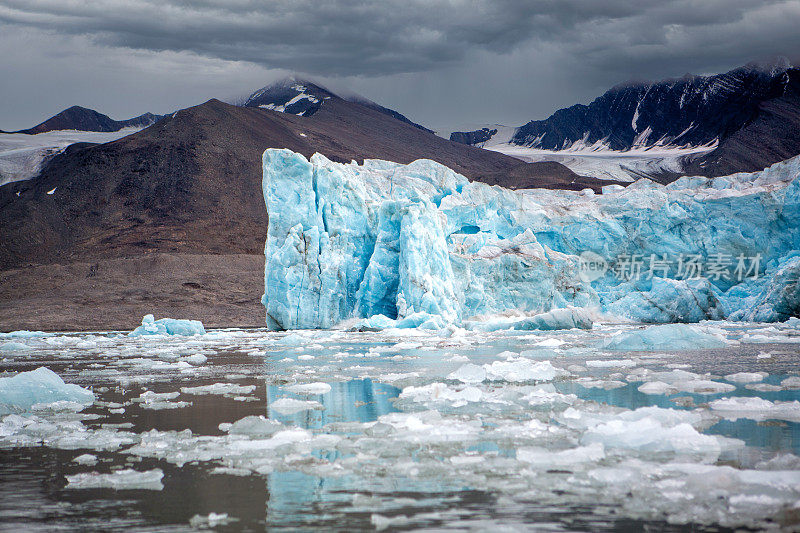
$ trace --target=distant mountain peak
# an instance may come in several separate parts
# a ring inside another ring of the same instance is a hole
[[[557,111],[547,119],[532,121],[519,128],[512,140],[514,144],[549,150],[574,149],[580,147],[601,147],[613,150],[626,150],[656,146],[699,147],[719,142],[748,123],[758,111],[758,107],[762,102],[783,96],[789,83],[789,73],[795,71],[786,60],[777,60],[768,64],[750,64],[722,74],[707,76],[687,76],[653,82],[627,83],[616,86],[587,105],[577,105]]]
[[[276,81],[252,93],[243,104],[244,107],[251,107],[262,108],[302,116],[311,116],[319,109],[325,100],[337,96],[320,85],[293,75]]]
[[[160,120],[163,116],[147,113],[127,120],[117,121],[104,114],[92,109],[74,105],[60,112],[34,127],[16,132],[26,134],[36,134],[60,130],[72,130],[92,132],[115,132],[127,127],[146,127]]]
[[[399,112],[383,106],[361,95],[354,93],[341,96],[334,93],[317,82],[311,81],[296,75],[292,75],[276,81],[252,93],[243,104],[244,107],[255,107],[307,117],[312,115],[320,109],[326,100],[334,98],[358,104],[380,112],[427,132],[433,133],[433,131],[412,121]]]

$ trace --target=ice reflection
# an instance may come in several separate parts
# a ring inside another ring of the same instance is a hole
[[[401,389],[367,379],[361,379],[330,384],[331,390],[325,394],[301,396],[288,392],[285,387],[267,386],[268,417],[284,423],[312,430],[321,429],[330,423],[351,422],[372,422],[382,415],[397,411],[391,400],[399,395]],[[335,477],[315,477],[296,471],[279,471],[268,475],[268,491],[270,496],[267,506],[267,522],[270,526],[297,527],[303,523],[302,516],[309,516],[308,510],[321,504],[328,505],[350,503],[356,482],[351,476]],[[315,399],[323,405],[323,410],[307,410],[291,415],[281,415],[268,407],[279,398]],[[342,457],[338,451],[329,450],[315,453],[316,457],[332,462]]]

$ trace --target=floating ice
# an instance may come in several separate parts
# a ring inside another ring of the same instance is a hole
[[[326,328],[351,318],[366,318],[361,328],[418,327],[438,329],[447,324],[464,322],[478,328],[556,329],[566,327],[590,327],[584,316],[554,312],[567,307],[592,308],[644,322],[695,322],[711,319],[786,321],[800,305],[800,293],[794,288],[800,266],[800,225],[800,158],[794,158],[753,174],[738,174],[717,179],[685,178],[665,187],[643,179],[622,190],[607,190],[600,196],[567,191],[529,190],[512,191],[472,181],[433,161],[419,160],[407,165],[367,159],[363,165],[334,163],[317,153],[310,160],[289,150],[267,149],[263,157],[263,192],[270,218],[265,253],[265,303],[268,326],[275,329]],[[588,250],[610,261],[620,257],[669,258],[699,254],[705,263],[731,258],[733,270],[739,257],[761,257],[759,276],[732,276],[704,279],[668,279],[644,275],[639,281],[623,281],[610,270],[591,283],[580,278],[578,256]],[[540,318],[517,320],[472,320],[511,312]]]
[[[512,357],[504,361],[495,361],[490,364],[483,365],[488,379],[492,380],[512,382],[545,381],[552,381],[560,372],[548,361],[534,362],[525,358],[516,358]]]
[[[33,371],[21,372],[12,377],[0,377],[0,414],[30,410],[36,405],[45,404],[52,404],[56,402],[69,402],[82,406],[91,405],[94,401],[95,397],[92,392],[77,385],[65,383],[57,374],[45,367],[41,367]]]
[[[300,395],[323,395],[331,391],[331,386],[326,383],[316,383],[297,384],[286,387],[289,392]]]
[[[771,419],[784,420],[794,422],[800,422],[800,401],[784,402],[775,402],[755,397],[734,397],[732,398],[724,398],[710,402],[709,407],[726,418],[735,420],[739,418],[746,418],[761,421]]]
[[[737,373],[731,374],[724,376],[727,381],[738,383],[755,383],[760,382],[769,375],[764,372],[739,372]]]
[[[105,474],[95,472],[67,475],[67,489],[90,489],[109,488],[115,490],[163,490],[162,479],[164,475],[162,470],[156,469],[141,472],[130,469],[124,469]]]
[[[149,335],[182,335],[186,336],[195,335],[202,335],[206,333],[202,323],[197,320],[163,318],[156,321],[151,313],[143,317],[142,324],[127,335],[134,337]]]
[[[138,398],[134,398],[133,401],[139,403],[142,408],[151,410],[172,409],[183,408],[191,405],[191,402],[181,401],[172,401],[181,394],[178,392],[157,393],[153,391],[144,391]]]
[[[216,513],[212,512],[205,516],[201,515],[195,515],[190,519],[189,523],[191,527],[199,529],[214,528],[218,526],[227,525],[236,520],[235,518],[229,517],[228,513]]]
[[[466,383],[479,383],[486,379],[487,373],[486,369],[478,365],[468,363],[460,367],[455,371],[451,373],[448,377]]]
[[[641,351],[672,351],[713,348],[721,348],[727,345],[723,337],[719,334],[709,332],[707,329],[697,326],[682,324],[668,324],[657,326],[652,326],[639,330],[627,333],[621,333],[611,337],[605,344],[603,348],[610,350]]]
[[[323,409],[323,405],[316,401],[304,400],[299,400],[292,398],[281,398],[269,404],[269,408],[279,414],[284,415],[289,415],[308,410]]]
[[[90,454],[83,454],[74,458],[73,461],[78,464],[90,466],[94,465],[98,462],[97,456]]]
[[[230,396],[242,395],[251,393],[256,389],[256,385],[242,385],[231,383],[213,383],[215,384],[192,387],[182,387],[181,392],[186,394],[197,395],[212,394]]]

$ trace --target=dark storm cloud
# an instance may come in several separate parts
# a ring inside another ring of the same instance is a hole
[[[3,74],[3,97],[0,101],[0,129],[24,128],[69,105],[81,104],[126,118],[146,111],[167,112],[212,98],[243,95],[291,71],[318,78],[336,88],[355,90],[422,123],[443,129],[496,122],[518,125],[531,119],[543,118],[559,107],[588,101],[619,82],[725,71],[748,62],[783,55],[796,62],[800,57],[800,0],[782,1],[756,0],[385,0],[373,2],[365,0],[0,0],[0,70]]]
[[[799,44],[795,24],[800,14],[797,2],[765,2],[761,0],[607,0],[592,2],[573,0],[516,1],[504,0],[389,0],[374,2],[359,0],[281,0],[266,2],[247,0],[212,1],[148,0],[101,0],[89,2],[62,0],[1,0],[0,21],[70,34],[87,35],[102,45],[157,51],[187,51],[217,59],[252,62],[268,68],[280,68],[333,76],[364,75],[372,76],[433,70],[461,62],[477,49],[503,55],[519,48],[556,44],[572,55],[603,68],[618,58],[643,64],[652,60],[681,60],[693,54],[729,56],[750,46],[754,37],[761,53],[786,53],[787,46]],[[777,35],[772,28],[754,27],[762,18],[778,25]],[[760,41],[753,32],[764,32]]]

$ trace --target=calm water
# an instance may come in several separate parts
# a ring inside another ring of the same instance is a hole
[[[0,370],[11,373],[47,366],[68,382],[95,390],[97,402],[79,413],[51,410],[19,414],[39,425],[16,431],[0,428],[0,528],[4,530],[251,530],[276,529],[631,530],[708,530],[775,524],[796,528],[800,514],[790,506],[800,494],[800,413],[791,414],[799,390],[780,384],[799,372],[800,336],[790,328],[768,332],[756,325],[727,329],[731,345],[722,349],[651,353],[603,351],[604,338],[628,326],[536,334],[302,332],[277,334],[259,330],[221,330],[201,337],[130,339],[115,333],[71,334],[15,339],[20,345],[0,351]],[[162,470],[162,489],[69,488],[66,475],[107,472]],[[656,373],[676,370],[736,389],[712,394],[678,391],[667,394],[644,394],[637,389]],[[785,410],[739,417],[713,409],[712,401],[729,397],[759,397]],[[524,361],[523,370],[496,367],[483,381],[450,376],[461,367]],[[767,374],[761,382],[782,390],[756,391],[723,376],[747,371]],[[257,420],[239,432],[228,425],[245,418],[261,416],[280,425]],[[661,433],[651,441],[634,439],[644,428]],[[78,464],[72,460],[86,453],[96,457],[95,464]],[[174,393],[148,405],[146,393]],[[638,418],[635,409],[648,406],[663,408]],[[295,392],[298,384],[316,384],[311,393]],[[181,389],[224,384],[201,392]]]

